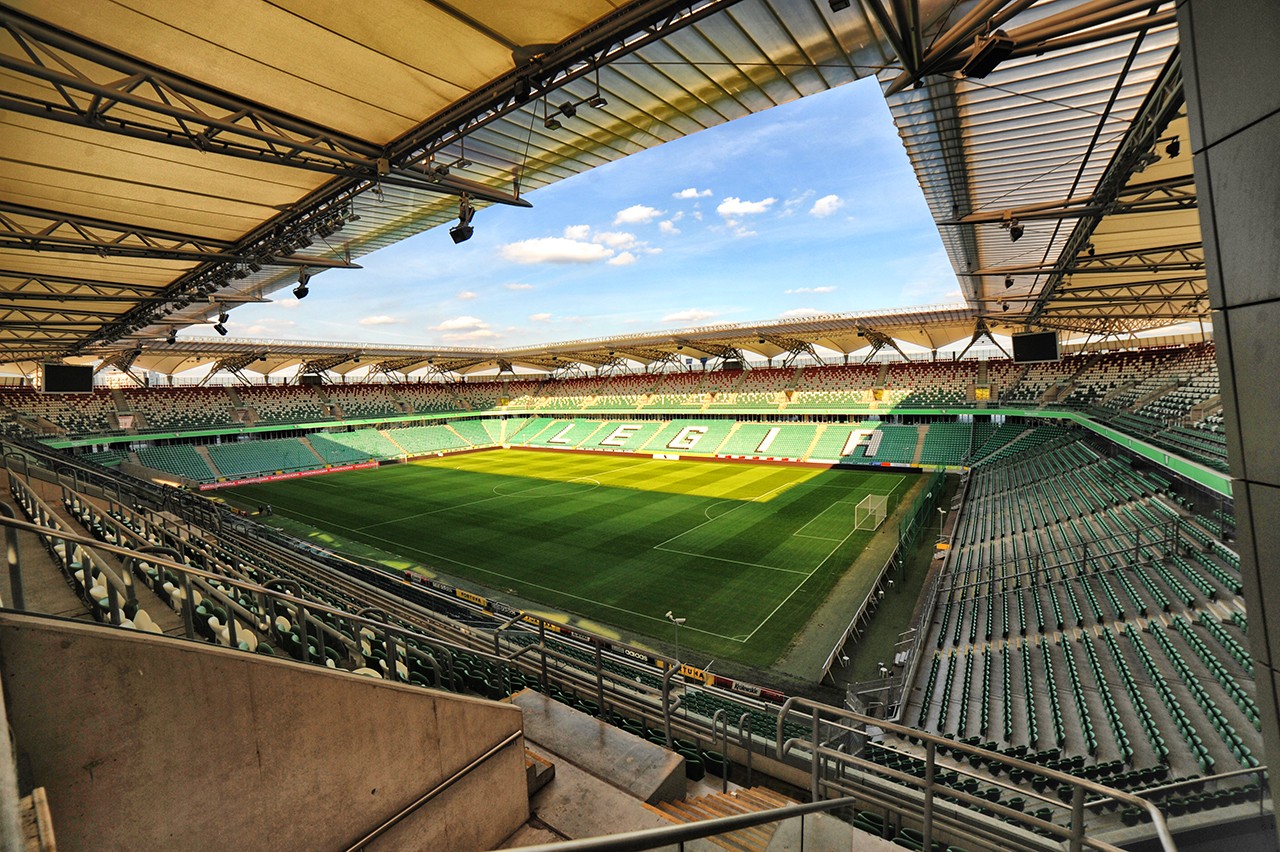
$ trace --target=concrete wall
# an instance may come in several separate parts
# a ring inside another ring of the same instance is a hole
[[[61,849],[343,849],[522,726],[517,707],[430,691],[211,646],[94,625],[0,613],[0,672],[21,765],[32,783],[46,787]],[[373,849],[492,849],[528,818],[522,736],[388,834]]]
[[[1280,766],[1280,670],[1280,442],[1275,431],[1280,420],[1280,222],[1280,4],[1272,0],[1180,0],[1177,9],[1196,183],[1226,423],[1238,538],[1255,669],[1257,695],[1269,766]]]

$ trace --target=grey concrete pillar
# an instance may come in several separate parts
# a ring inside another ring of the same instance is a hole
[[[1280,320],[1280,4],[1274,0],[1180,0],[1178,18],[1208,282],[1227,425],[1227,434],[1242,568],[1267,765],[1280,767],[1280,725],[1277,720],[1277,667],[1280,663]]]

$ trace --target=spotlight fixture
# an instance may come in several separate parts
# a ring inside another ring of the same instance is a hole
[[[219,324],[222,324],[228,321],[230,315],[223,310],[219,315],[218,320]]]
[[[1096,252],[1095,246],[1090,242],[1086,247],[1086,251],[1087,255],[1091,257],[1095,256]]]
[[[985,78],[1002,62],[1010,56],[1016,44],[1002,29],[995,32],[977,37],[970,57],[961,70],[962,75],[969,78]]]
[[[829,0],[828,5],[833,13],[839,12],[849,8],[851,4],[851,0]]]
[[[256,258],[249,261],[248,266],[249,270],[254,273],[260,272],[262,269],[262,265],[259,259]]]
[[[514,99],[517,103],[522,104],[528,101],[531,96],[531,86],[529,80],[524,77],[520,77],[515,81],[513,95]]]
[[[454,243],[458,244],[469,240],[473,234],[471,222],[475,212],[467,196],[463,195],[459,203],[458,224],[450,228],[449,233]]]
[[[576,116],[576,105],[570,101],[566,101],[559,107],[559,111],[565,118],[572,118]]]
[[[1007,302],[1006,303],[1002,303],[1001,308],[1003,312],[1008,312],[1009,308],[1009,306]]]
[[[1180,155],[1181,145],[1180,137],[1174,137],[1168,144],[1165,149],[1165,154],[1171,158],[1175,158]]]
[[[586,100],[586,105],[593,108],[602,108],[608,104],[607,99],[599,93]]]
[[[298,281],[299,285],[307,285],[312,275],[304,265],[299,272]]]
[[[549,116],[544,119],[544,128],[555,131],[561,129],[562,125],[560,121],[553,116]]]
[[[1004,280],[1004,288],[1008,289],[1012,287],[1014,283],[1012,276],[1006,276]]]
[[[172,345],[176,343],[177,331],[177,327],[171,327],[168,332],[166,338],[166,345]]]
[[[1011,219],[1009,227],[1011,242],[1016,242],[1023,236],[1025,228],[1017,219]]]
[[[228,332],[225,326],[221,321],[213,326],[213,328],[218,334],[222,336],[226,336]]]
[[[292,291],[295,298],[300,300],[306,298],[309,293],[309,289],[305,283],[299,283]]]

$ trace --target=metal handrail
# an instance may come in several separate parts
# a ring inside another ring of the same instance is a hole
[[[433,658],[419,649],[409,647],[404,641],[404,637],[410,635],[417,639],[450,651],[462,651],[502,665],[505,661],[478,650],[454,645],[444,640],[420,634],[410,629],[365,618],[320,602],[294,597],[252,582],[206,571],[154,554],[144,554],[128,548],[99,541],[87,536],[24,521],[0,517],[0,525],[49,537],[81,546],[95,558],[99,558],[94,550],[101,550],[122,557],[139,559],[177,572],[186,580],[216,581],[275,601],[279,601],[295,609],[305,608],[309,613],[323,613],[368,629],[398,649],[403,646],[411,655],[422,656],[429,664]],[[400,681],[395,664],[396,660],[388,660],[388,680]],[[184,609],[192,607],[190,595],[184,599]],[[194,639],[194,633],[188,633],[187,638]]]
[[[992,751],[844,709],[832,707],[799,697],[790,697],[783,705],[778,716],[775,747],[777,759],[782,760],[796,745],[807,745],[795,739],[783,740],[783,726],[786,716],[800,707],[810,709],[812,716],[812,740],[807,744],[811,753],[811,795],[816,801],[821,797],[819,770],[823,757],[839,763],[861,766],[869,762],[821,745],[817,734],[821,713],[869,728],[874,727],[905,737],[913,737],[923,741],[926,748],[926,776],[923,780],[901,773],[901,780],[920,785],[925,792],[924,837],[925,848],[930,848],[934,784],[933,771],[936,766],[936,748],[941,746],[1001,763],[1010,769],[1018,769],[1045,777],[1056,784],[1069,786],[1073,789],[1071,825],[1066,834],[1071,852],[1078,852],[1086,843],[1093,848],[1113,850],[1117,847],[1084,837],[1084,793],[1089,792],[1144,810],[1148,813],[1164,852],[1176,852],[1176,847],[1162,812],[1154,803],[1133,794],[1108,787],[1102,784]],[[971,798],[965,794],[948,789],[946,794],[963,799]]]
[[[638,852],[672,844],[705,838],[769,823],[855,805],[858,801],[857,797],[849,797],[791,805],[748,814],[741,814],[680,825],[667,826],[599,837],[585,838],[521,848],[526,852]]]
[[[449,777],[365,835],[348,848],[346,852],[354,852],[363,848],[391,829],[420,808],[453,786],[521,737],[523,733],[522,729],[513,732],[472,760]]]

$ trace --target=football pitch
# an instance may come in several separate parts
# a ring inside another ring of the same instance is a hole
[[[759,666],[772,663],[876,533],[855,529],[855,505],[868,494],[888,495],[890,516],[916,479],[915,475],[578,454],[499,450],[427,459],[375,469],[236,488],[230,497],[247,505],[270,503],[277,517],[297,522],[290,530],[340,551],[356,543],[401,556],[430,574],[476,584],[543,617],[563,621],[567,615],[586,628],[621,638],[653,637],[669,645],[675,637],[666,611],[686,619],[679,636],[682,649]],[[890,519],[880,529],[896,536],[896,523]]]

